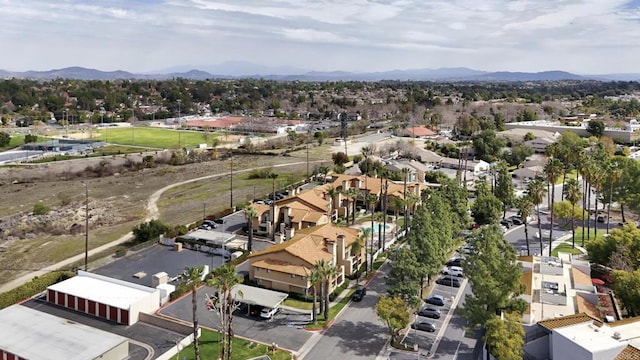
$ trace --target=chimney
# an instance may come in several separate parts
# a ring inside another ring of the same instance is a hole
[[[345,259],[345,236],[343,235],[338,235],[337,238],[337,255],[339,260]]]
[[[337,248],[336,247],[336,243],[334,240],[327,238],[325,238],[324,241],[325,241],[325,245],[327,249],[327,251],[333,255],[335,259],[336,255]]]
[[[292,239],[293,235],[294,237],[294,232],[295,232],[293,227],[285,227],[285,239],[288,240]]]
[[[343,180],[342,183],[342,190],[345,191],[349,189],[347,188],[349,188],[347,184],[348,184],[348,181],[347,180]]]

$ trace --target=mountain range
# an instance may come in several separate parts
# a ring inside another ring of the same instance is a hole
[[[562,71],[524,72],[490,72],[471,69],[463,67],[428,69],[395,70],[380,72],[350,72],[340,71],[322,72],[290,67],[269,67],[246,62],[228,62],[213,66],[175,67],[148,73],[133,73],[121,70],[113,71],[104,71],[81,67],[72,67],[43,71],[30,71],[20,72],[0,70],[0,78],[22,78],[50,80],[60,78],[87,80],[146,79],[163,80],[177,78],[185,78],[197,80],[214,79],[230,79],[257,78],[281,81],[380,81],[384,80],[453,82],[457,81],[486,82],[547,81],[572,80],[625,81],[640,81],[640,73],[624,74],[580,75]]]

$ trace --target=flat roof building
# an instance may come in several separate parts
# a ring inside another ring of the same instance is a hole
[[[121,360],[129,357],[129,342],[127,338],[52,315],[20,305],[13,305],[0,311],[0,359],[12,359],[47,360],[54,359],[77,360],[95,359],[112,360]]]

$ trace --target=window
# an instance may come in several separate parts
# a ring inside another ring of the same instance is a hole
[[[256,267],[255,271],[258,272],[260,271],[260,268]]]
[[[267,273],[270,273],[272,271],[270,269],[266,269]]]
[[[295,274],[291,274],[291,278],[295,278],[297,276]]]

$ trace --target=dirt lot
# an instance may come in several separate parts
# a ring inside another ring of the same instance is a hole
[[[144,156],[152,153],[104,158],[67,161],[26,167],[0,167],[0,260],[0,282],[8,281],[29,270],[36,270],[84,251],[85,187],[82,182],[87,183],[89,203],[89,242],[91,248],[113,241],[128,232],[145,218],[148,198],[155,191],[173,183],[214,174],[223,175],[173,188],[163,195],[158,203],[161,221],[174,225],[192,222],[202,218],[203,213],[212,214],[229,207],[231,182],[227,174],[231,169],[230,161],[213,161],[180,166],[162,165],[156,168],[137,170],[122,169],[121,165],[132,162],[140,162]],[[235,205],[249,201],[255,196],[259,197],[271,191],[272,181],[268,179],[249,180],[246,173],[241,170],[262,166],[274,166],[274,172],[278,173],[277,186],[282,188],[294,180],[304,177],[306,170],[306,153],[289,156],[234,156],[233,165],[233,197]],[[117,171],[114,175],[84,179],[81,174],[90,166],[106,167]],[[46,215],[33,215],[34,204],[41,204],[51,209]],[[318,160],[329,152],[315,151],[310,155],[310,162]],[[299,164],[281,167],[277,164]]]

